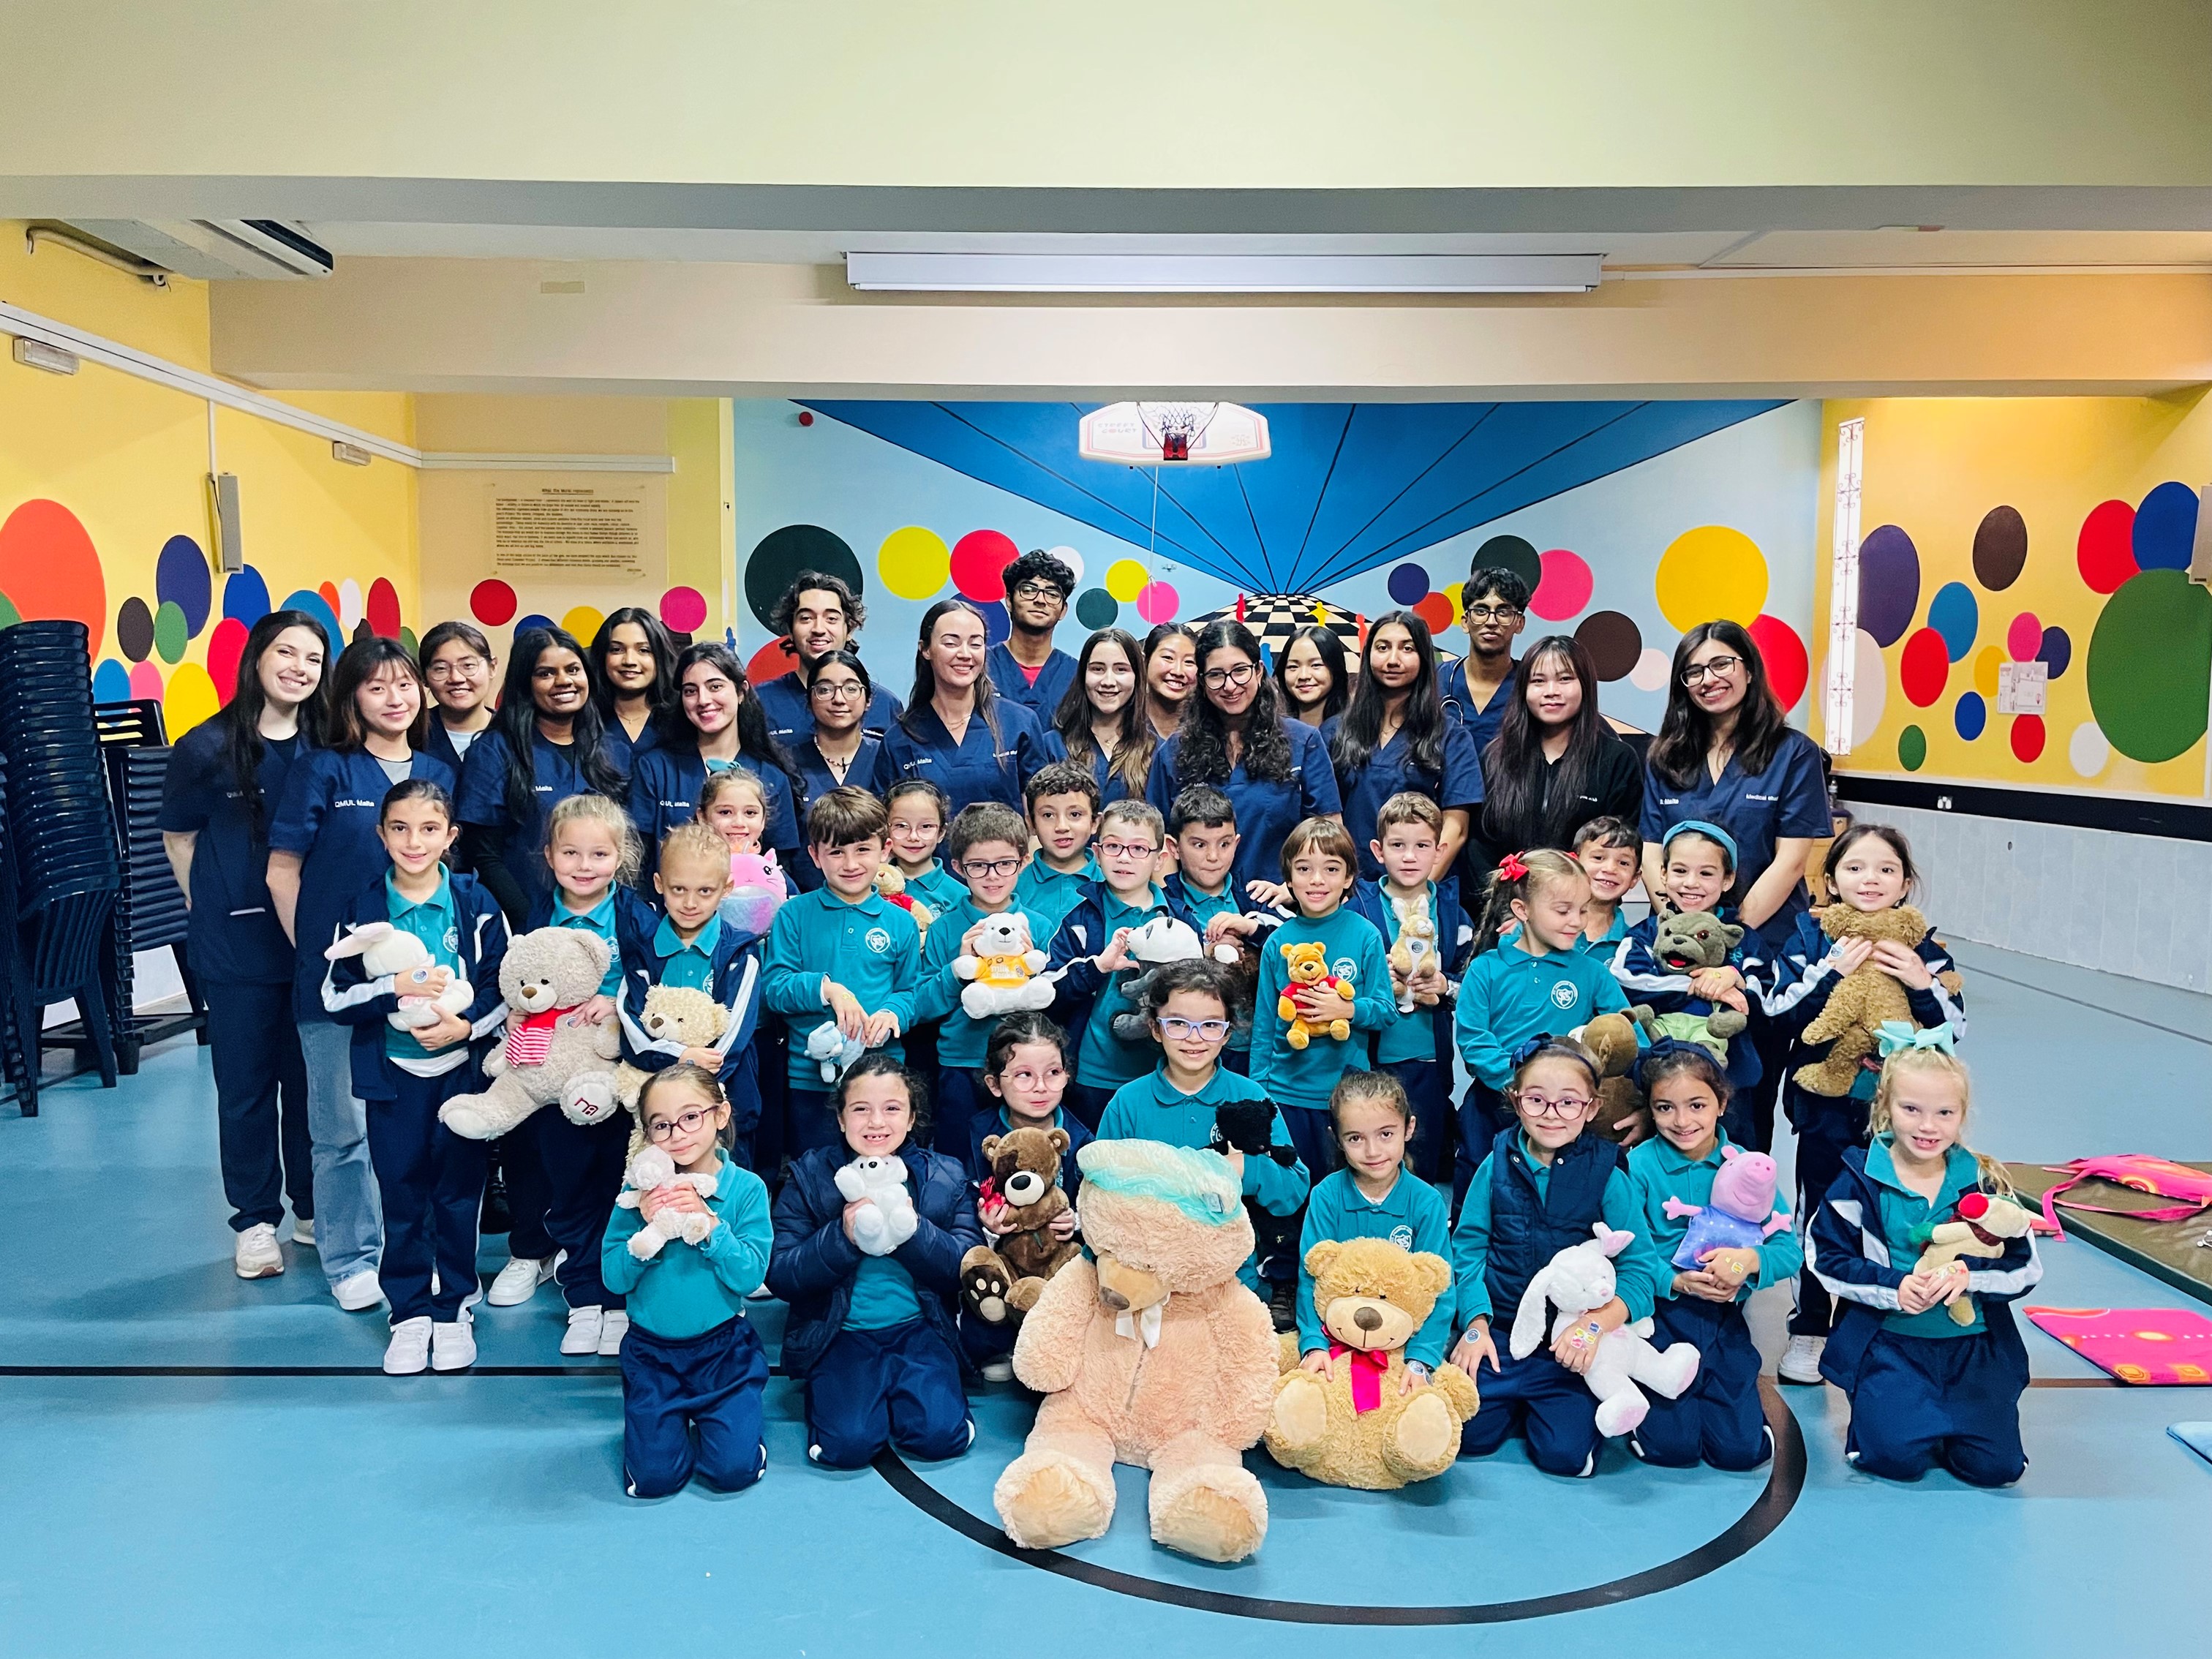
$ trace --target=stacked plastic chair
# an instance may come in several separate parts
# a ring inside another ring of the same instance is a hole
[[[15,949],[7,988],[21,1053],[13,1082],[24,1115],[36,1115],[43,1008],[56,1002],[75,1000],[106,1086],[118,1079],[109,999],[114,973],[113,912],[122,882],[116,827],[92,714],[88,629],[79,622],[37,619],[0,629],[0,750],[7,763],[6,810],[16,890],[12,917]]]
[[[186,1030],[197,1030],[205,1043],[204,1006],[185,954],[190,914],[163,847],[158,818],[170,756],[161,703],[152,699],[95,704],[93,712],[118,826],[122,883],[116,907],[112,950],[103,963],[103,981],[114,1016],[118,1072],[134,1075],[142,1046]],[[189,1006],[188,1013],[143,1016],[135,1012],[132,975],[136,953],[163,948],[173,949]],[[49,1043],[84,1036],[76,1028],[47,1033]]]

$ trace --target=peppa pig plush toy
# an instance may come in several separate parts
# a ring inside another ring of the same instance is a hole
[[[1702,1206],[1683,1203],[1670,1196],[1665,1201],[1662,1211],[1670,1218],[1692,1218],[1687,1232],[1671,1260],[1674,1267],[1692,1270],[1705,1264],[1702,1259],[1714,1250],[1756,1249],[1768,1236],[1789,1229],[1790,1218],[1775,1208],[1777,1168],[1771,1157],[1724,1145],[1722,1167],[1715,1175],[1709,1202]]]

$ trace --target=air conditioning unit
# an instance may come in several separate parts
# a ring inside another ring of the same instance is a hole
[[[301,224],[271,220],[152,222],[95,220],[67,222],[75,230],[179,275],[201,280],[277,279],[328,276],[335,266],[334,256],[311,239]]]

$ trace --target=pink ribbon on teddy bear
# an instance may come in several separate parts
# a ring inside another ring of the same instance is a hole
[[[1389,1354],[1387,1351],[1380,1353],[1352,1348],[1332,1340],[1328,1347],[1332,1363],[1340,1356],[1349,1355],[1352,1360],[1348,1378],[1356,1415],[1379,1408],[1382,1403],[1382,1381],[1389,1368]]]

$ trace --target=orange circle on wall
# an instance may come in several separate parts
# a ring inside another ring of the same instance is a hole
[[[89,654],[96,660],[102,648],[108,611],[102,566],[89,534],[71,510],[50,499],[32,499],[19,505],[0,526],[0,570],[6,571],[6,592],[22,619],[70,619],[83,623],[89,630]]]

